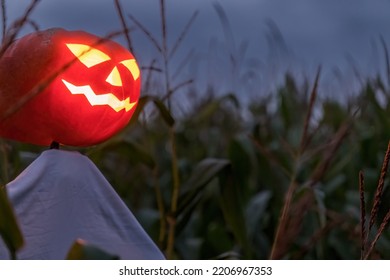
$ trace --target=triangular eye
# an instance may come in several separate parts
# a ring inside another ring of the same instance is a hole
[[[121,65],[122,63],[131,73],[135,81],[136,80],[139,78],[140,72],[139,68],[135,60],[136,59],[131,59],[127,60],[121,61]]]
[[[87,45],[81,44],[66,44],[66,45],[69,49],[80,61],[82,63],[87,67],[89,68],[96,65],[109,60],[111,59],[110,57],[101,51]]]
[[[122,86],[122,82],[119,71],[116,66],[113,69],[105,81],[114,86]]]

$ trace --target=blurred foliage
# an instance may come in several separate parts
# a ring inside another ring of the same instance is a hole
[[[15,259],[17,250],[23,246],[24,242],[22,234],[18,226],[16,218],[12,207],[9,202],[7,198],[6,188],[2,187],[0,189],[0,236],[4,241],[10,253],[10,258]]]
[[[371,206],[389,134],[390,123],[386,117],[390,112],[390,102],[378,102],[378,94],[389,95],[390,90],[379,89],[373,81],[367,81],[357,98],[347,105],[331,100],[317,101],[312,110],[316,112],[308,127],[309,142],[302,152],[300,137],[304,128],[305,118],[309,109],[308,92],[300,90],[290,75],[286,75],[286,81],[274,95],[274,100],[254,100],[246,107],[231,94],[221,97],[205,96],[193,104],[193,109],[178,118],[174,118],[167,108],[154,102],[144,102],[145,106],[140,106],[138,121],[133,121],[122,133],[105,143],[83,150],[96,164],[136,216],[146,230],[164,252],[167,245],[165,235],[168,228],[160,226],[174,217],[176,221],[175,259],[247,258],[264,259],[270,256],[279,220],[291,181],[297,184],[291,200],[288,225],[280,245],[278,258],[319,259],[359,259],[360,250],[358,174],[360,169],[365,173],[367,205]],[[43,149],[9,141],[2,141],[5,158],[2,163],[3,177],[14,179]],[[169,212],[172,192],[172,162],[169,129],[172,125],[176,128],[175,136],[181,185],[177,213]],[[390,233],[384,232],[377,245],[375,257],[390,258]],[[383,202],[379,215],[380,220],[388,210],[389,188],[386,180]],[[332,149],[341,129],[349,120],[350,126],[337,147]],[[329,157],[330,152],[331,158],[323,173],[318,177],[313,176]],[[162,203],[159,208],[158,196]]]
[[[85,240],[77,239],[72,245],[67,255],[66,259],[69,260],[117,260],[120,258],[119,257],[106,252],[95,246],[89,244],[84,241]]]
[[[356,259],[360,257],[359,171],[364,170],[367,208],[372,205],[383,156],[390,138],[390,85],[379,76],[375,80],[367,79],[356,96],[343,105],[332,99],[316,99],[316,80],[299,86],[293,76],[287,73],[283,84],[266,98],[261,92],[258,98],[245,102],[232,93],[221,96],[212,90],[196,93],[197,98],[190,99],[191,107],[179,114],[172,107],[172,101],[183,99],[172,94],[182,85],[188,85],[192,81],[185,81],[175,86],[170,85],[171,77],[168,70],[170,56],[166,46],[164,28],[162,44],[151,38],[163,57],[159,70],[165,77],[166,84],[159,86],[166,89],[165,94],[149,95],[153,89],[149,83],[154,73],[146,71],[144,90],[134,117],[124,131],[105,143],[81,151],[89,156],[103,173],[135,215],[148,233],[164,253],[173,245],[173,259],[264,259],[268,258],[293,259]],[[1,178],[4,184],[15,177],[41,152],[43,148],[2,140],[1,145]],[[22,240],[12,222],[5,228],[3,221],[13,216],[5,203],[0,208],[0,233],[14,252],[19,247]],[[390,259],[390,233],[385,231],[377,243],[374,258]],[[89,254],[112,258],[97,249],[75,244],[73,258],[87,258]],[[389,185],[386,179],[377,227],[388,210],[390,196]],[[223,25],[229,26],[226,15],[217,4],[216,9]],[[178,39],[173,50],[179,45],[196,15],[195,13]],[[142,30],[146,29],[130,14],[132,21]],[[162,27],[166,28],[165,16],[162,12]],[[1,189],[0,200],[6,201]],[[177,202],[174,198],[174,191],[178,191]]]

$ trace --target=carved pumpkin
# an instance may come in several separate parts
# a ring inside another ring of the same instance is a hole
[[[49,30],[32,33],[14,42],[0,59],[0,136],[16,140],[39,145],[48,145],[53,141],[72,146],[87,146],[96,144],[107,139],[123,128],[129,121],[135,109],[140,94],[140,72],[135,59],[131,53],[123,47],[113,41],[102,39],[82,31],[68,31],[61,29],[49,29]]]

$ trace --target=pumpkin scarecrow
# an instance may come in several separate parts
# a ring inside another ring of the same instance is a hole
[[[15,41],[6,51],[0,60],[0,136],[14,140],[57,148],[60,144],[79,147],[91,146],[105,141],[124,128],[132,116],[137,105],[140,91],[140,72],[136,60],[130,52],[115,42],[80,31],[67,31],[63,29],[51,29],[27,35]],[[82,239],[123,259],[164,259],[163,255],[144,231],[133,215],[95,165],[86,157],[77,152],[51,149],[44,152],[13,181],[7,184],[7,193],[14,208],[25,239],[25,246],[17,256],[22,259],[64,259],[75,239]],[[8,253],[4,244],[0,241],[0,259],[8,258]]]

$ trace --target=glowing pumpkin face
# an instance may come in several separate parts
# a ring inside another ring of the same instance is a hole
[[[68,31],[61,29],[49,29],[49,30],[33,33],[22,38],[13,43],[0,60],[0,113],[2,117],[0,121],[0,136],[40,145],[48,145],[53,141],[72,146],[86,146],[96,144],[107,139],[123,128],[129,121],[135,109],[140,94],[140,72],[136,61],[131,53],[115,42],[101,39],[93,35],[80,31]],[[18,109],[13,111],[13,106]]]

